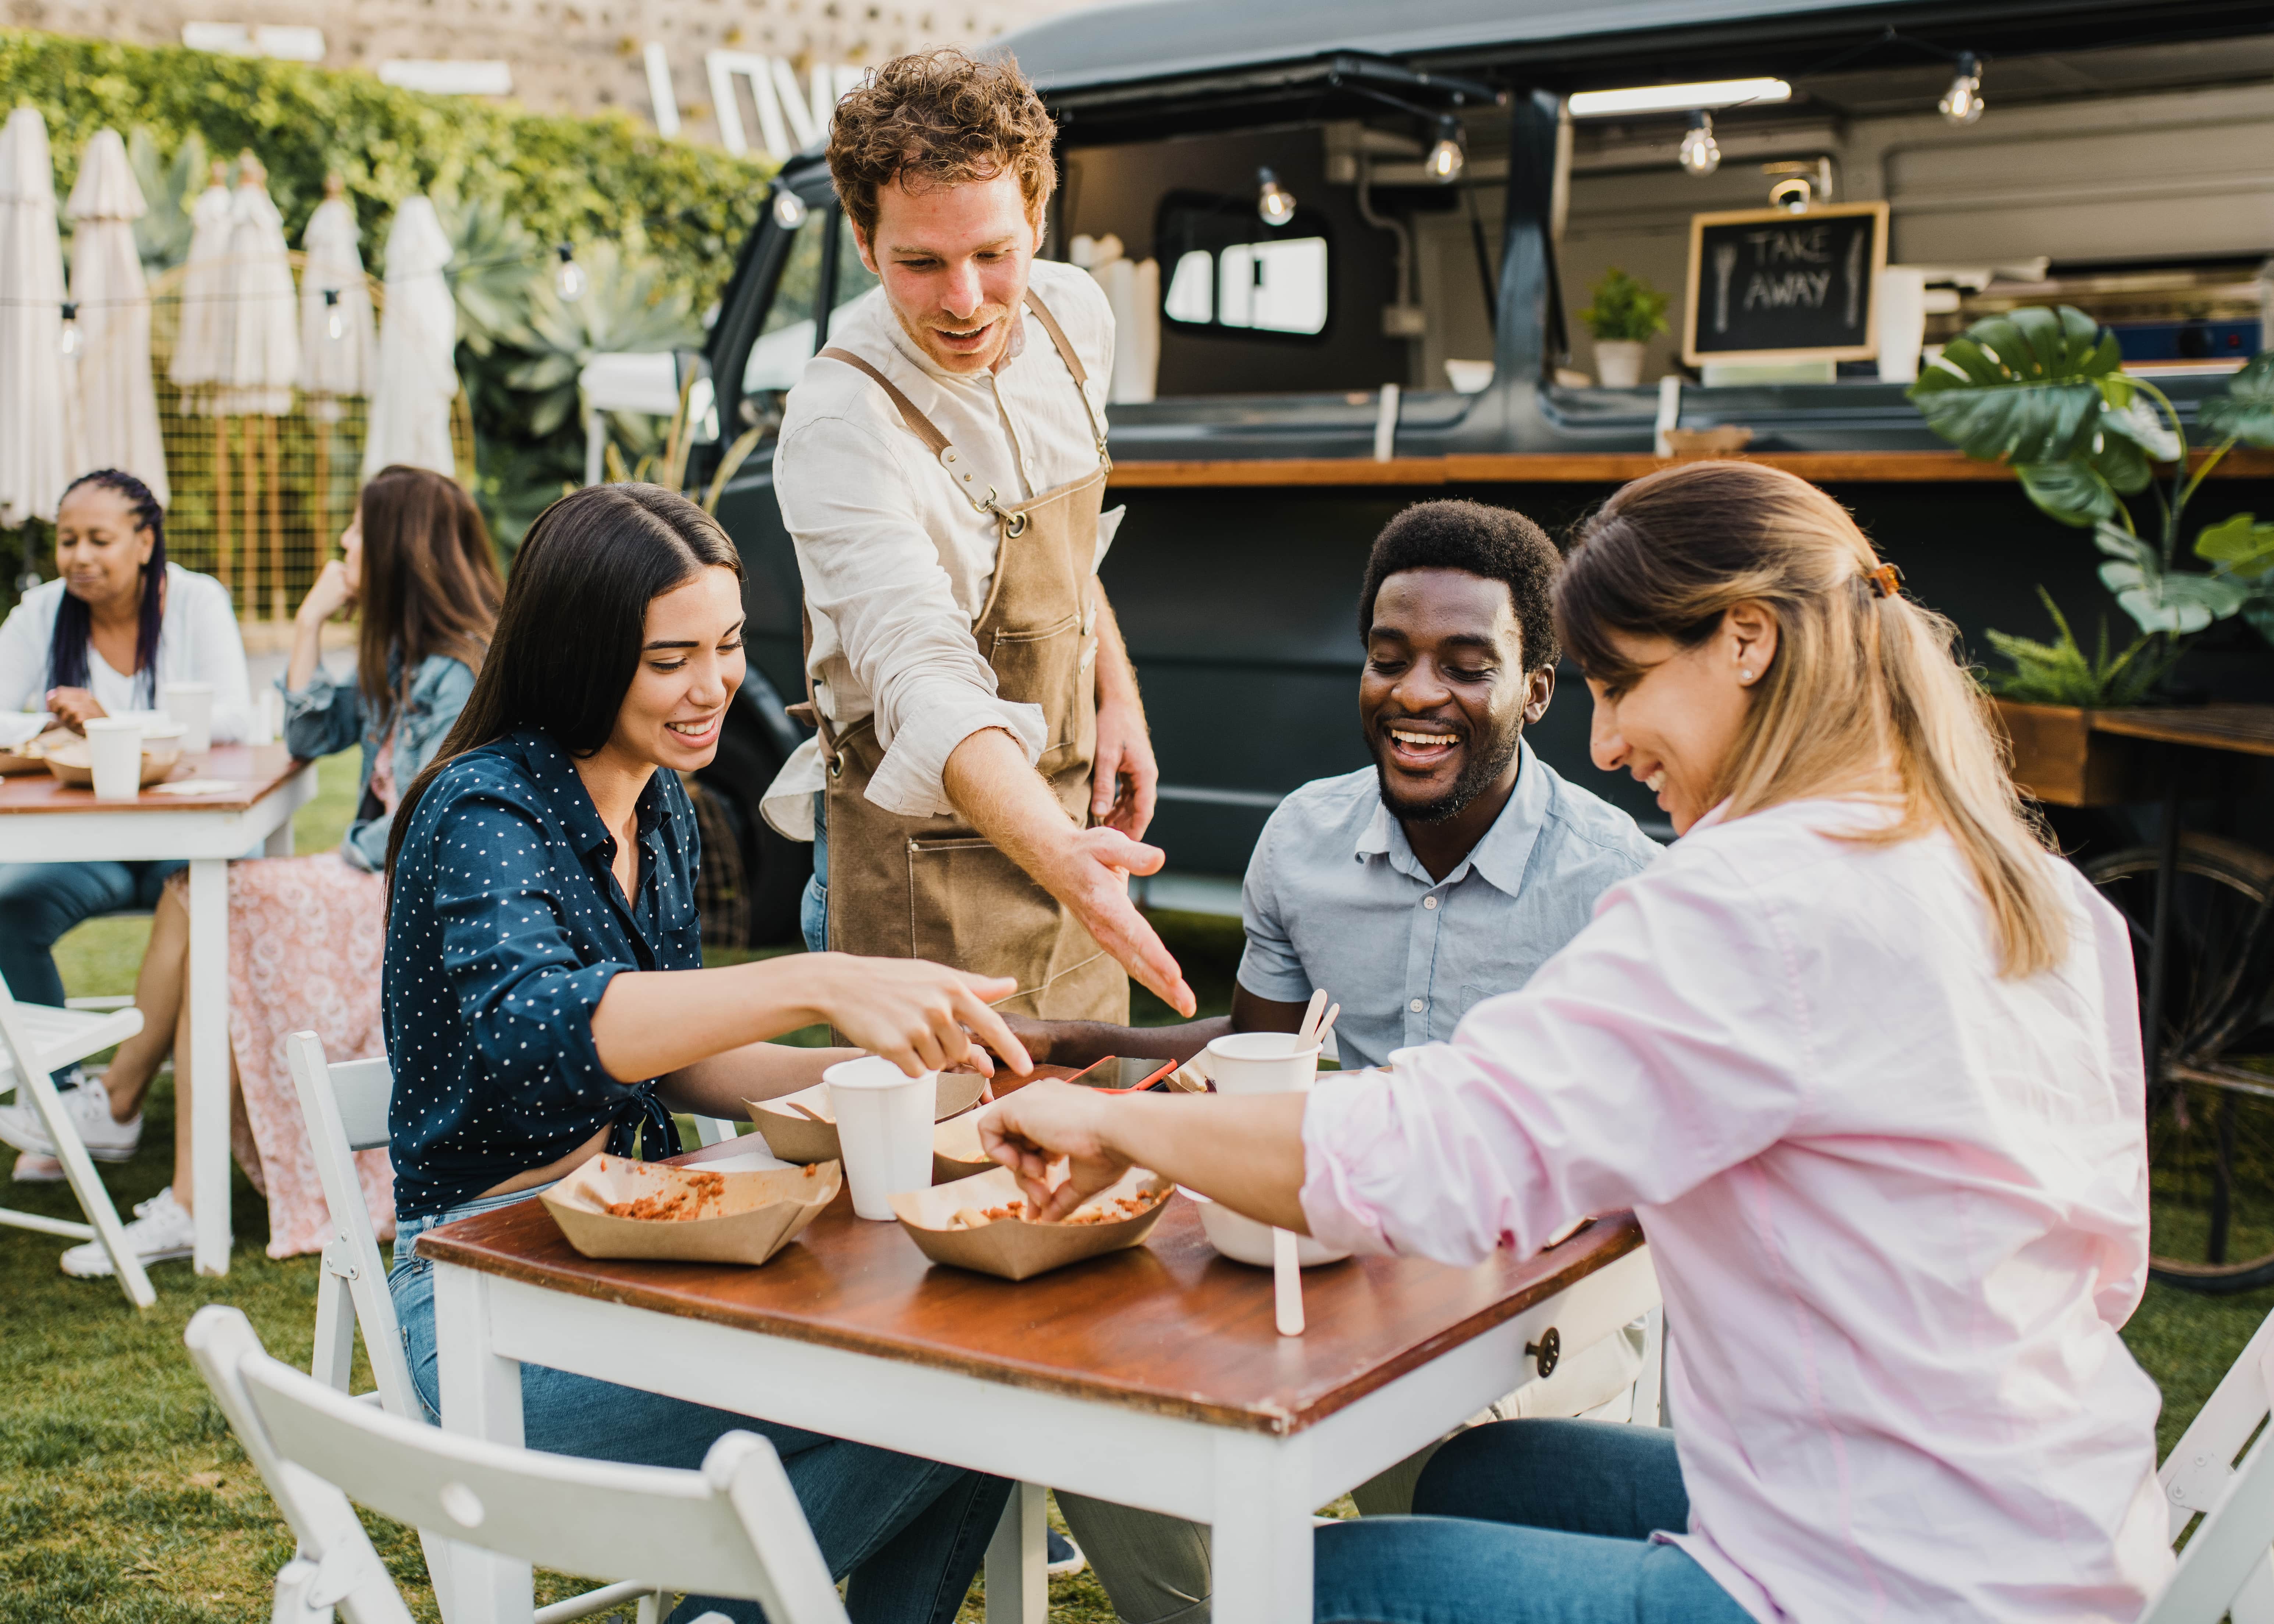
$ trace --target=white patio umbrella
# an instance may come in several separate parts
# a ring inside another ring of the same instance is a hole
[[[231,214],[226,162],[216,159],[211,166],[211,181],[192,208],[192,238],[178,291],[177,338],[167,375],[184,390],[184,409],[192,412],[216,412],[212,387],[220,379],[226,322],[224,304]]]
[[[376,337],[367,282],[358,247],[360,231],[340,176],[327,178],[325,200],[314,209],[303,237],[304,261],[301,282],[300,336],[302,354],[301,390],[316,397],[358,396],[367,393],[374,372]],[[335,420],[339,411],[335,402],[312,402],[312,413],[321,416],[327,403]]]
[[[459,385],[454,368],[456,305],[442,271],[451,257],[451,246],[429,199],[417,194],[398,206],[387,243],[384,308],[380,328],[377,373],[370,406],[363,467],[365,479],[391,462],[422,467],[455,477],[456,470],[450,435],[450,411]]]
[[[74,224],[71,258],[71,288],[79,333],[78,371],[87,466],[119,468],[142,479],[162,506],[170,502],[150,359],[152,308],[132,224],[147,209],[120,135],[105,128],[87,143],[66,211]]]
[[[290,413],[301,365],[296,295],[282,218],[266,188],[266,170],[249,152],[240,156],[237,184],[231,198],[230,232],[224,275],[225,336],[219,371],[224,411],[272,417]]]
[[[49,146],[44,121],[28,106],[11,112],[0,133],[0,524],[17,526],[32,517],[53,520],[64,486],[84,469],[74,376],[63,350],[64,273]]]

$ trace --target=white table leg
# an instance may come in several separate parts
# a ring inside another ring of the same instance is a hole
[[[1214,1503],[1216,1510],[1210,1539],[1213,1590],[1212,1617],[1255,1624],[1309,1624],[1314,1616],[1312,1506],[1307,1501],[1309,1434],[1281,1439],[1246,1433],[1220,1437],[1216,1447]]]
[[[227,861],[220,859],[197,859],[188,867],[188,996],[192,1025],[190,1064],[194,1083],[191,1124],[192,1193],[194,1210],[194,1268],[200,1274],[222,1275],[228,1273],[231,1242],[230,1121],[230,1102],[228,1023],[228,954]]]
[[[523,1440],[520,1363],[493,1351],[490,1277],[474,1271],[438,1264],[435,1267],[434,1315],[442,1427],[445,1431],[519,1447]],[[533,1576],[531,1564],[494,1555],[464,1545],[452,1545],[448,1624],[532,1624]]]
[[[263,855],[269,857],[288,857],[294,854],[294,835],[293,820],[288,818],[263,839]]]
[[[1039,1483],[1016,1483],[986,1553],[984,1566],[986,1624],[1044,1624],[1048,1613],[1046,1487]]]

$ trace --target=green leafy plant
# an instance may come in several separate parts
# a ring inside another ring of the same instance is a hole
[[[2212,468],[2239,443],[2274,447],[2274,353],[2261,353],[2236,375],[2225,394],[2202,402],[2197,426],[2218,443],[2192,467],[2186,426],[2172,401],[2150,381],[2124,374],[2115,337],[2079,310],[2026,308],[1977,322],[1952,342],[1909,392],[1931,428],[1973,457],[2011,464],[2033,504],[2058,523],[2090,530],[2105,558],[2099,577],[2145,635],[2160,640],[2157,658],[2166,671],[2180,651],[2180,640],[2239,612],[2274,641],[2274,529],[2241,514],[2201,531],[2193,551],[2213,568],[2202,573],[2177,567],[2187,508]],[[2145,536],[2125,499],[2143,495],[2154,504]]]
[[[2177,651],[2165,640],[2144,635],[2120,652],[2111,654],[2106,620],[2100,621],[2095,653],[2088,656],[2049,592],[2042,585],[2037,589],[2059,635],[2051,644],[1991,629],[1986,635],[1992,644],[2014,664],[2014,671],[1989,678],[1985,684],[1999,695],[2023,703],[2090,708],[2116,708],[2141,703],[2177,658]]]
[[[702,329],[690,313],[686,293],[671,288],[661,267],[651,258],[626,255],[608,243],[596,243],[579,257],[589,282],[582,297],[572,304],[561,299],[549,280],[538,279],[529,297],[529,318],[507,341],[527,357],[511,365],[504,374],[506,385],[525,395],[531,432],[543,436],[571,420],[577,407],[577,377],[584,365],[598,354],[644,352],[697,347],[702,341]],[[636,445],[654,439],[655,430],[644,415],[611,413],[620,432]]]
[[[1598,341],[1645,342],[1668,329],[1667,312],[1670,296],[1654,289],[1619,267],[1612,267],[1592,289],[1593,302],[1578,316]]]
[[[208,181],[208,158],[204,142],[193,131],[182,139],[169,160],[148,126],[138,124],[126,135],[129,161],[145,199],[146,214],[133,223],[136,243],[146,273],[154,275],[181,264],[187,257],[192,233],[191,208]]]

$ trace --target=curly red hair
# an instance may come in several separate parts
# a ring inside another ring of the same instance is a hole
[[[982,63],[959,49],[943,49],[897,57],[870,71],[862,85],[840,102],[832,121],[826,159],[842,205],[864,239],[873,237],[878,215],[877,193],[896,180],[910,189],[988,180],[1007,171],[1017,176],[1030,218],[1037,220],[1056,186],[1055,123],[1013,57]]]

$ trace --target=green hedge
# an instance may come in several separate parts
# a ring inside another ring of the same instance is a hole
[[[451,192],[465,200],[493,197],[545,243],[607,238],[661,260],[670,282],[703,309],[722,287],[741,240],[757,218],[772,165],[681,141],[668,141],[625,112],[587,117],[533,114],[508,105],[388,87],[367,73],[0,28],[0,110],[29,102],[48,120],[60,198],[66,195],[86,142],[100,129],[146,126],[169,153],[194,130],[217,158],[250,147],[269,169],[271,189],[295,245],[330,170],[345,177],[374,263],[395,202],[419,191]]]

